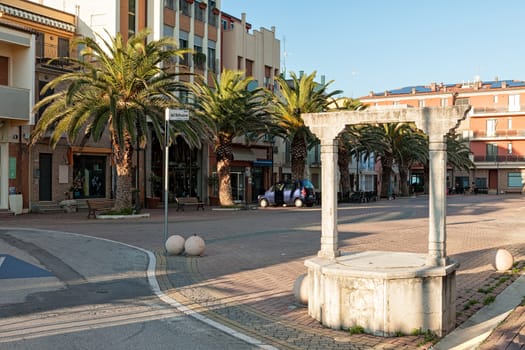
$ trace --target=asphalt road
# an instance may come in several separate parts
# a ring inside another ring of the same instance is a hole
[[[179,312],[171,306],[161,301],[152,291],[146,275],[148,257],[145,252],[112,242],[85,236],[67,234],[58,232],[11,229],[0,230],[0,252],[8,252],[22,259],[15,259],[13,255],[6,255],[12,261],[28,261],[32,263],[34,274],[19,263],[18,273],[25,275],[16,276],[16,270],[7,278],[0,279],[0,349],[123,349],[251,349],[248,344]],[[35,273],[41,269],[52,272],[51,276],[39,276]]]

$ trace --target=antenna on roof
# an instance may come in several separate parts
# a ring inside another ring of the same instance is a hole
[[[286,47],[286,38],[287,37],[283,36],[283,68],[282,70],[283,78],[286,79],[286,59],[288,52],[287,54]]]

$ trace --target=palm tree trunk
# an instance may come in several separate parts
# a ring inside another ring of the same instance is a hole
[[[306,148],[306,143],[305,138],[303,133],[299,132],[294,135],[291,145],[291,162],[292,180],[299,180],[304,178],[305,172]]]
[[[232,195],[231,180],[230,169],[230,165],[231,161],[228,159],[223,159],[217,162],[217,171],[219,179],[219,201],[221,206],[233,206],[234,204]]]
[[[392,190],[390,186],[391,186],[391,179],[393,159],[390,157],[386,156],[381,158],[382,171],[381,182],[381,197],[384,197],[389,198],[392,193],[391,192]]]
[[[399,186],[400,188],[400,192],[401,196],[408,196],[410,195],[409,191],[409,187],[407,181],[408,171],[409,173],[408,167],[404,166],[400,166],[399,168],[400,182]]]
[[[215,144],[215,152],[217,160],[217,172],[219,180],[219,201],[221,206],[233,206],[234,204],[232,194],[230,167],[233,158],[233,147],[232,142],[233,136],[223,134],[218,137]]]
[[[347,198],[351,189],[351,181],[349,169],[349,157],[346,146],[342,145],[343,141],[340,141],[338,147],[338,164],[340,175],[340,184],[343,198]]]
[[[133,150],[128,139],[121,148],[115,141],[113,145],[114,149],[114,161],[116,166],[117,176],[116,181],[115,204],[115,210],[121,210],[125,208],[130,208],[132,205],[132,197],[131,199],[132,191],[132,156]]]

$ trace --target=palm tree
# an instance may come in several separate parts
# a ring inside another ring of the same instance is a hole
[[[351,192],[353,180],[349,170],[350,158],[354,150],[355,145],[358,143],[359,133],[360,126],[355,125],[347,126],[343,132],[338,137],[338,164],[340,176],[340,184],[343,197]],[[339,108],[339,100],[336,109],[337,111],[344,110],[351,110],[355,111],[359,110],[363,110],[367,108],[367,106],[361,103],[358,99],[349,98],[342,99],[342,106]]]
[[[35,105],[35,110],[45,108],[31,136],[31,140],[33,144],[51,130],[50,145],[55,147],[64,134],[71,144],[78,139],[86,140],[91,138],[96,142],[108,136],[113,148],[113,159],[117,172],[115,199],[115,211],[131,207],[131,173],[133,146],[139,142],[143,147],[148,139],[148,131],[150,124],[159,139],[169,136],[181,135],[193,147],[200,147],[202,138],[211,133],[213,125],[203,119],[191,118],[189,122],[179,122],[170,126],[168,134],[164,132],[164,110],[168,107],[172,108],[181,106],[174,93],[187,89],[185,84],[176,80],[176,75],[163,68],[163,63],[170,62],[176,57],[181,57],[187,51],[176,49],[173,40],[166,38],[146,43],[149,31],[145,30],[125,42],[120,34],[107,40],[98,35],[101,41],[100,45],[92,38],[80,38],[76,44],[84,47],[80,53],[81,59],[70,58],[80,68],[76,71],[59,76],[47,84],[42,92],[64,85],[66,88],[43,99]]]
[[[306,160],[308,145],[314,145],[313,136],[301,117],[301,113],[313,113],[326,111],[332,102],[331,98],[336,95],[342,92],[338,90],[331,92],[327,92],[327,88],[333,81],[323,84],[315,83],[316,71],[309,75],[302,75],[299,79],[292,71],[291,76],[292,79],[290,83],[282,77],[277,78],[280,90],[281,96],[277,96],[274,104],[273,113],[277,119],[277,124],[280,129],[282,134],[286,135],[291,141],[291,155],[292,179],[296,180],[304,177]]]
[[[429,147],[421,149],[425,144],[422,145],[420,140],[421,134],[415,132],[413,124],[405,123],[387,123],[383,124],[368,125],[361,130],[360,144],[360,148],[368,152],[374,152],[381,163],[382,170],[381,179],[381,196],[386,197],[392,195],[392,189],[391,178],[394,164],[406,167],[412,161],[419,158]]]
[[[469,148],[466,143],[460,140],[458,134],[447,134],[446,140],[447,148],[447,163],[456,169],[461,170],[467,171],[471,170],[475,168],[475,164],[470,157],[471,152]]]
[[[230,206],[234,204],[232,195],[230,171],[230,165],[233,158],[233,141],[235,137],[247,135],[251,138],[256,138],[268,132],[270,117],[267,112],[268,93],[264,88],[250,88],[250,84],[254,81],[254,77],[245,77],[244,72],[229,70],[224,70],[220,76],[220,80],[214,79],[214,88],[204,84],[195,84],[192,89],[196,100],[196,114],[210,117],[214,121],[216,132],[213,142],[213,148],[217,161],[217,171],[219,183],[219,201],[222,206]]]
[[[471,152],[467,144],[459,139],[459,134],[446,134],[447,156],[447,164],[451,166],[454,169],[465,171],[469,171],[476,168],[475,164],[470,157]],[[425,180],[424,182],[425,186],[425,192],[428,192],[429,172],[430,171],[428,159],[423,164]],[[428,145],[428,139],[427,142]]]
[[[418,163],[421,164],[425,164],[428,160],[428,137],[421,131],[417,129],[415,125],[409,124],[410,128],[406,132],[397,145],[396,144],[397,149],[395,153],[395,160],[398,167],[400,180],[399,189],[401,196],[408,196],[409,194],[408,178],[410,170],[414,164]]]

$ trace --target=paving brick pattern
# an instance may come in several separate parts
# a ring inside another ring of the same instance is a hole
[[[85,220],[85,213],[62,214],[59,219],[53,214],[27,215],[2,219],[2,225],[32,227],[87,234],[119,241],[157,252],[158,261],[157,272],[160,286],[169,295],[209,317],[281,349],[429,349],[432,343],[425,341],[424,335],[383,338],[364,334],[350,335],[348,331],[327,329],[308,316],[306,307],[297,304],[292,294],[293,283],[298,276],[306,272],[304,260],[315,255],[319,249],[320,235],[320,208],[272,208],[232,212],[211,210],[178,212],[170,207],[169,234],[179,234],[187,237],[197,232],[206,240],[206,251],[203,257],[165,256],[163,250],[163,209],[150,210],[151,218],[118,222],[114,220]],[[525,223],[524,197],[517,195],[449,196],[447,211],[447,254],[461,264],[457,272],[457,325],[463,322],[499,293],[522,273],[525,259],[525,242],[522,229]],[[428,233],[428,198],[419,197],[362,204],[342,204],[338,213],[340,246],[342,251],[383,250],[426,253]],[[486,349],[497,342],[506,343],[511,350],[524,344],[524,334],[522,309],[518,308],[489,338]],[[518,265],[515,273],[497,273],[492,266],[497,248],[505,248],[512,252]]]

